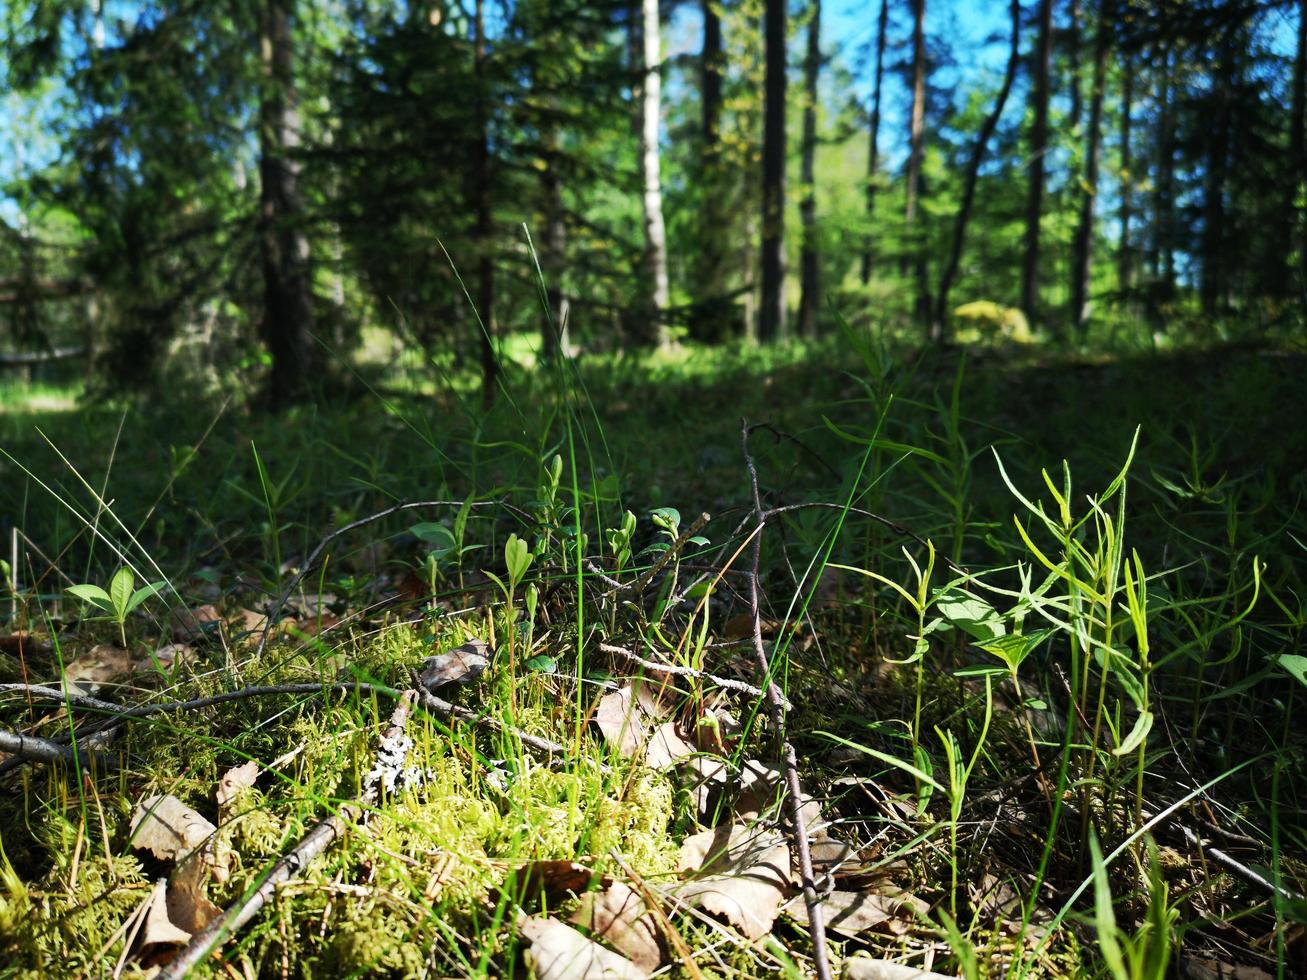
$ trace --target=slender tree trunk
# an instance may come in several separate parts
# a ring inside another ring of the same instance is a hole
[[[1121,203],[1120,212],[1120,237],[1118,253],[1118,286],[1123,302],[1128,303],[1133,286],[1134,276],[1133,248],[1131,237],[1134,180],[1131,149],[1134,75],[1135,68],[1133,51],[1125,50],[1122,54],[1122,94],[1120,124],[1120,167],[1121,171],[1120,188]]]
[[[1154,60],[1158,66],[1157,76],[1155,149],[1156,153],[1154,187],[1152,198],[1152,227],[1149,239],[1147,261],[1150,281],[1146,294],[1146,313],[1155,331],[1163,326],[1163,306],[1174,296],[1174,218],[1174,110],[1172,106],[1174,53],[1159,41]]]
[[[489,112],[487,100],[486,54],[484,14],[484,0],[475,0],[475,34],[474,67],[476,82],[475,114],[478,131],[473,164],[478,265],[477,270],[476,313],[475,319],[478,323],[483,405],[489,406],[494,400],[498,371],[498,365],[494,347],[494,284],[491,162],[489,150]]]
[[[951,250],[938,286],[934,313],[928,339],[933,343],[939,343],[943,340],[948,317],[949,294],[958,271],[979,173],[989,142],[1002,115],[1014,81],[1019,60],[1020,8],[1019,0],[1010,0],[1011,33],[1009,56],[1003,82],[991,112],[986,118],[976,139],[965,174],[963,196],[955,219]]]
[[[546,140],[547,149],[541,176],[545,213],[545,228],[541,266],[545,279],[546,316],[542,325],[542,350],[546,360],[568,353],[568,303],[563,286],[565,268],[566,232],[562,179],[558,171],[560,153],[559,138],[556,128],[552,127]]]
[[[723,84],[723,42],[719,0],[702,0],[703,43],[700,61],[701,87],[701,130],[700,171],[702,203],[699,215],[700,253],[697,274],[696,336],[713,342],[723,340],[728,331],[731,303],[720,298],[725,290],[726,257],[728,250],[724,232],[728,224],[724,207],[724,180],[722,172],[721,119]]]
[[[925,60],[924,23],[926,0],[913,0],[912,70],[913,82],[912,90],[913,94],[910,119],[910,153],[908,163],[905,216],[909,247],[912,252],[916,290],[914,317],[921,324],[928,325],[930,316],[930,302],[926,272],[925,242],[917,212],[922,188],[922,169],[924,161],[925,143],[924,117],[925,113]]]
[[[1074,237],[1071,292],[1072,335],[1083,341],[1088,322],[1089,310],[1088,290],[1092,272],[1092,246],[1101,149],[1101,127],[1105,87],[1106,64],[1112,22],[1115,16],[1114,4],[1109,0],[1100,0],[1096,33],[1091,100],[1085,154],[1085,169],[1077,229]]]
[[[786,0],[766,0],[764,11],[765,64],[764,99],[764,127],[762,165],[761,290],[759,313],[758,337],[761,342],[769,342],[786,334],[784,282],[785,271],[784,228],[786,141]]]
[[[1277,293],[1282,296],[1302,295],[1307,289],[1307,228],[1304,224],[1304,215],[1299,196],[1307,169],[1307,151],[1304,144],[1304,116],[1307,94],[1307,0],[1300,0],[1298,7],[1298,26],[1296,54],[1293,68],[1286,182],[1279,250],[1281,254],[1274,257],[1280,271]],[[1301,265],[1299,271],[1300,279],[1295,289],[1290,257],[1294,248],[1296,234],[1298,238],[1298,252]]]
[[[804,70],[805,86],[801,158],[802,199],[800,205],[802,233],[801,270],[801,295],[799,317],[799,333],[807,337],[815,337],[817,333],[817,317],[821,302],[820,256],[817,242],[815,180],[816,117],[821,56],[820,48],[821,0],[812,0]]]
[[[881,0],[877,38],[875,77],[872,106],[870,117],[869,149],[866,196],[867,232],[861,264],[861,281],[864,286],[870,282],[873,260],[874,220],[878,173],[878,141],[881,118],[881,100],[884,60],[886,45],[888,14],[888,0]]]
[[[261,332],[273,360],[268,389],[273,407],[283,407],[304,394],[314,359],[312,345],[313,314],[309,246],[303,225],[303,206],[298,185],[299,165],[293,156],[299,144],[299,122],[296,98],[291,27],[293,0],[266,0],[260,11],[260,51],[263,83],[260,100],[260,246],[264,283],[264,315]]]
[[[1082,122],[1083,110],[1083,100],[1081,84],[1081,69],[1080,58],[1082,42],[1082,30],[1080,16],[1080,0],[1069,0],[1069,20],[1067,36],[1067,44],[1070,108],[1070,123],[1072,131],[1078,130]]]
[[[1228,279],[1226,265],[1228,258],[1225,254],[1225,200],[1233,92],[1232,88],[1234,69],[1234,27],[1227,27],[1223,33],[1218,51],[1212,91],[1213,117],[1208,131],[1203,196],[1203,225],[1200,248],[1201,256],[1200,300],[1204,314],[1216,314],[1225,304]]]
[[[643,341],[661,347],[667,345],[668,337],[664,316],[669,302],[669,285],[665,226],[663,216],[660,174],[661,57],[661,31],[658,0],[642,0],[642,24],[640,164],[645,245],[644,261],[646,282],[650,291],[648,299],[648,321]]]
[[[1039,321],[1039,281],[1041,222],[1043,201],[1049,106],[1050,44],[1052,0],[1039,0],[1037,36],[1032,96],[1033,119],[1029,137],[1030,167],[1026,210],[1020,305],[1032,326]]]

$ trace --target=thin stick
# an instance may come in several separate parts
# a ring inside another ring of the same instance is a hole
[[[600,642],[599,649],[603,652],[617,655],[650,671],[669,675],[690,677],[709,681],[724,689],[734,690],[762,700],[768,696],[766,692],[745,682],[713,675],[703,671],[687,667],[649,661],[624,648]],[[785,710],[791,710],[793,705],[786,699],[784,703]]]
[[[795,848],[798,854],[802,889],[808,913],[815,971],[819,980],[831,980],[832,974],[828,959],[824,918],[815,884],[807,832],[801,805],[801,792],[795,752],[786,735],[785,720],[786,702],[774,680],[762,640],[758,581],[760,564],[762,531],[765,526],[765,517],[761,502],[756,468],[748,447],[750,429],[746,420],[741,419],[741,445],[750,481],[756,529],[751,550],[751,566],[748,577],[752,637],[759,682],[766,685],[767,703],[774,730],[781,747],[782,762],[787,788],[787,802]]]
[[[394,514],[417,509],[443,507],[462,507],[466,503],[473,508],[491,506],[511,510],[519,517],[529,522],[533,520],[531,516],[519,508],[501,501],[466,502],[462,501],[417,501],[398,504],[351,522],[326,535],[305,560],[300,568],[279,595],[265,623],[256,652],[258,656],[264,652],[271,630],[290,596],[316,564],[326,548],[346,533],[379,521]]]
[[[51,763],[62,762],[72,765],[77,765],[85,761],[85,752],[75,752],[71,746],[63,745],[41,737],[31,736],[0,730],[0,752],[8,753],[17,759],[29,762]]]
[[[498,730],[516,737],[522,744],[548,755],[564,755],[567,751],[566,747],[560,744],[519,730],[488,716],[484,716],[433,695],[422,684],[416,671],[411,672],[421,706],[434,714],[447,718],[453,718],[472,724],[484,723]]]
[[[376,783],[361,794],[357,801],[342,805],[337,812],[324,819],[305,835],[295,847],[277,862],[254,890],[228,907],[221,916],[200,932],[194,935],[189,943],[157,976],[162,980],[179,980],[200,964],[212,951],[251,920],[266,905],[272,900],[279,885],[293,879],[313,860],[345,833],[349,825],[359,822],[367,808],[375,804],[379,791]],[[402,694],[391,716],[387,730],[381,740],[382,744],[404,731],[417,691],[407,691]]]

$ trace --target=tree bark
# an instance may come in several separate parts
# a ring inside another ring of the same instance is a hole
[[[1081,72],[1080,57],[1082,42],[1082,33],[1080,17],[1080,0],[1069,0],[1069,19],[1067,39],[1070,109],[1070,123],[1072,131],[1078,130],[1081,124],[1083,113],[1083,101],[1081,85]]]
[[[489,145],[489,111],[487,93],[484,0],[475,0],[475,32],[474,67],[476,83],[475,113],[478,130],[473,162],[478,266],[475,319],[479,328],[479,348],[482,379],[482,401],[487,408],[494,400],[498,371],[498,365],[494,347],[494,266],[493,262],[492,181]]]
[[[1104,100],[1106,65],[1111,27],[1116,12],[1112,0],[1100,0],[1096,33],[1091,99],[1085,154],[1085,169],[1077,229],[1074,236],[1071,293],[1072,334],[1083,341],[1088,322],[1089,310],[1088,290],[1092,271],[1092,245],[1101,151],[1101,124]]]
[[[1125,49],[1122,53],[1122,96],[1120,122],[1120,193],[1121,197],[1120,220],[1120,236],[1118,252],[1118,287],[1123,301],[1128,303],[1134,280],[1134,260],[1131,236],[1131,224],[1133,217],[1133,193],[1134,177],[1132,173],[1132,121],[1135,65],[1133,52]]]
[[[658,347],[667,346],[668,337],[664,314],[669,302],[669,285],[665,227],[663,215],[660,173],[661,57],[661,31],[658,0],[641,0],[642,23],[640,164],[645,245],[644,260],[648,311],[641,341]]]
[[[870,117],[869,148],[866,195],[867,232],[861,264],[861,282],[865,287],[870,281],[874,255],[873,246],[874,220],[878,175],[878,141],[881,118],[881,100],[884,60],[886,45],[888,14],[888,0],[882,0],[880,9],[877,38],[875,78],[872,105]]]
[[[1287,168],[1280,246],[1281,255],[1275,257],[1279,270],[1278,294],[1284,297],[1303,294],[1307,289],[1307,228],[1299,198],[1307,165],[1307,149],[1304,144],[1304,116],[1307,94],[1307,0],[1300,0],[1298,7],[1298,24],[1297,43],[1292,79]],[[1295,289],[1291,258],[1296,234],[1298,236],[1299,280]]]
[[[938,286],[934,313],[928,338],[931,343],[939,343],[943,340],[948,317],[949,294],[960,265],[965,235],[973,202],[979,172],[988,144],[1003,112],[1014,81],[1019,60],[1020,8],[1019,0],[1010,0],[1011,33],[1009,56],[1003,82],[991,112],[984,121],[975,142],[965,175],[962,200],[955,219],[951,250]]]
[[[926,0],[913,0],[912,71],[913,80],[910,122],[910,153],[908,162],[905,219],[909,247],[912,251],[916,285],[914,316],[920,324],[928,324],[930,316],[930,302],[926,277],[925,243],[917,213],[921,191],[925,144],[924,116],[925,112],[925,62],[924,21]]]
[[[1159,41],[1155,59],[1158,63],[1156,106],[1157,123],[1154,140],[1156,152],[1154,189],[1152,197],[1152,226],[1148,247],[1148,264],[1150,281],[1146,294],[1146,313],[1155,330],[1162,326],[1162,305],[1170,301],[1174,293],[1174,153],[1174,110],[1172,106],[1174,54]]]
[[[1217,54],[1212,91],[1211,122],[1208,128],[1203,193],[1203,224],[1200,247],[1201,251],[1200,301],[1203,312],[1210,315],[1219,312],[1225,303],[1227,285],[1225,244],[1225,198],[1229,156],[1229,143],[1233,94],[1235,27],[1229,26],[1223,31]]]
[[[556,129],[551,129],[547,139],[546,155],[541,177],[545,211],[545,229],[541,266],[545,281],[546,314],[542,326],[543,356],[548,360],[569,352],[568,327],[569,304],[563,286],[563,277],[565,272],[566,232],[562,180],[557,168],[560,155],[559,137]]]
[[[725,238],[727,221],[724,209],[724,176],[722,172],[721,117],[723,90],[723,42],[719,0],[702,0],[703,40],[700,62],[701,94],[701,139],[699,164],[702,198],[699,220],[699,237],[700,251],[696,277],[697,306],[694,333],[700,339],[712,342],[723,340],[729,331],[731,303],[721,298],[725,290],[725,273],[728,248]]]
[[[800,263],[801,279],[801,294],[799,316],[799,332],[803,337],[817,336],[817,317],[821,302],[820,254],[817,241],[815,181],[816,117],[821,56],[820,48],[821,0],[812,0],[804,68],[805,86],[801,158],[802,199],[800,203],[802,246]]]
[[[1035,325],[1039,318],[1039,279],[1041,223],[1045,173],[1049,104],[1050,45],[1052,0],[1039,0],[1037,38],[1035,55],[1032,97],[1033,118],[1029,139],[1030,166],[1026,210],[1020,305],[1030,324]]]
[[[291,24],[293,0],[266,0],[260,11],[260,55],[263,81],[260,98],[260,246],[264,285],[263,339],[273,359],[268,388],[271,404],[279,409],[304,395],[314,359],[312,345],[313,313],[310,272],[310,249],[303,225],[303,205],[298,186],[299,164],[293,156],[299,144],[299,121],[295,90]]]
[[[762,165],[761,290],[757,336],[762,343],[784,336],[786,331],[784,283],[785,267],[784,242],[784,197],[786,150],[786,0],[766,0],[764,11],[765,66],[764,97],[764,127]]]

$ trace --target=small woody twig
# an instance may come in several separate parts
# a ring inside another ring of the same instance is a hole
[[[749,476],[756,528],[751,548],[751,563],[748,579],[753,646],[758,670],[759,683],[766,685],[768,711],[780,745],[787,790],[787,803],[795,847],[798,857],[802,889],[808,914],[813,950],[813,964],[819,980],[831,980],[832,976],[828,958],[824,917],[815,883],[808,838],[801,802],[801,792],[795,752],[786,734],[785,722],[786,702],[774,680],[762,640],[759,595],[759,575],[762,534],[766,521],[761,501],[756,468],[748,447],[750,428],[746,420],[741,419],[742,451]]]
[[[721,688],[736,691],[760,699],[767,699],[767,693],[755,686],[738,680],[716,676],[703,671],[687,667],[660,663],[644,659],[633,652],[621,647],[600,642],[599,649],[603,652],[619,656],[648,670],[668,675],[690,677],[709,681]],[[792,708],[792,704],[786,699],[783,705],[787,711]]]
[[[342,805],[337,812],[323,819],[308,832],[293,849],[278,861],[253,891],[231,905],[205,929],[193,936],[188,944],[157,976],[162,980],[180,980],[199,964],[228,937],[248,923],[273,897],[279,885],[294,878],[315,858],[320,855],[345,833],[349,825],[358,823],[368,808],[375,804],[379,793],[378,784],[374,783],[363,791],[356,801]],[[416,697],[417,691],[406,691],[399,699],[380,744],[385,743],[403,732]]]

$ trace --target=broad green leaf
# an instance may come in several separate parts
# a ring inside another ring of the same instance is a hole
[[[525,541],[512,533],[505,545],[504,553],[506,566],[508,571],[510,584],[515,587],[522,580],[534,557]]]
[[[998,657],[1012,669],[1016,670],[1035,648],[1055,632],[1051,629],[1043,629],[1027,634],[1010,634],[998,637],[990,641],[979,643],[980,648]]]
[[[96,606],[107,611],[112,610],[112,601],[108,593],[100,587],[92,584],[81,584],[68,587],[67,591],[78,598],[91,603]]]
[[[133,593],[126,608],[126,612],[130,612],[135,609],[145,600],[156,595],[165,587],[166,583],[162,581],[149,584],[137,590]]]
[[[1000,615],[987,601],[951,586],[935,594],[934,607],[949,622],[980,641],[991,641],[1006,634],[1006,627]]]
[[[539,654],[530,658],[525,662],[524,666],[527,671],[539,673],[555,673],[557,670],[557,661],[553,658],[543,654]]]
[[[655,524],[667,530],[673,535],[677,534],[681,521],[681,516],[678,509],[671,507],[661,507],[654,509],[651,513],[651,518]]]
[[[455,544],[454,532],[449,528],[437,522],[422,522],[412,526],[409,530],[416,537],[423,542],[433,546],[440,546],[449,547]]]
[[[849,740],[825,731],[818,731],[816,734],[867,755],[879,761],[908,773],[921,783],[941,792],[945,792],[944,787],[932,778],[928,773],[906,761],[864,745]],[[919,758],[924,757],[925,764],[933,768],[928,755],[918,747]]]
[[[1142,743],[1153,725],[1154,717],[1151,711],[1142,711],[1139,715],[1133,728],[1123,743],[1111,751],[1114,756],[1123,756],[1131,753]]]
[[[115,611],[118,616],[124,616],[128,610],[134,586],[134,576],[129,568],[123,567],[116,572],[109,584],[109,594]]]
[[[1277,664],[1302,684],[1307,685],[1307,656],[1291,654],[1281,654],[1273,658]]]

